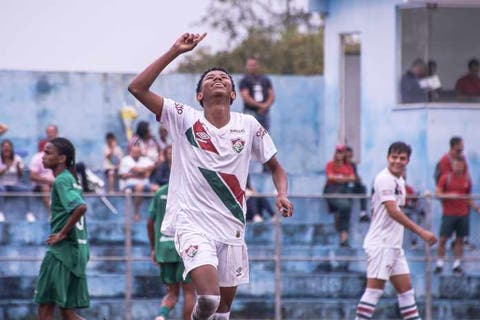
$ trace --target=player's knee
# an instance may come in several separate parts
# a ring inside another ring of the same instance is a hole
[[[197,301],[192,317],[193,320],[206,320],[216,313],[217,310],[220,303],[220,295],[200,295],[197,297]]]

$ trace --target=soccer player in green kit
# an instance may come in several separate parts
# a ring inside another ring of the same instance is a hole
[[[82,189],[76,180],[75,165],[75,149],[71,142],[64,138],[55,138],[47,143],[44,150],[45,154],[42,159],[44,167],[52,170],[55,178],[51,191],[51,233],[46,241],[49,246],[41,266],[37,285],[34,296],[35,303],[39,304],[38,315],[39,320],[53,320],[55,306],[59,306],[62,319],[67,320],[77,320],[84,319],[75,313],[74,308],[87,308],[89,304],[89,297],[85,271],[87,262],[89,258],[89,249],[87,239],[87,228],[84,215],[87,207],[82,197]]]
[[[167,284],[167,294],[162,300],[161,306],[155,320],[168,320],[169,312],[174,308],[179,296],[180,287],[182,287],[184,300],[183,313],[184,320],[190,320],[192,311],[195,304],[195,290],[190,278],[183,280],[184,265],[175,248],[173,237],[164,236],[160,231],[166,209],[168,185],[163,185],[156,193],[150,205],[149,210],[150,216],[147,224],[147,228],[151,250],[151,259],[153,263],[160,265],[160,275],[163,283]]]

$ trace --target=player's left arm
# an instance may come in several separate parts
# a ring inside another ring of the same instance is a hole
[[[408,216],[399,209],[396,202],[393,200],[388,200],[383,202],[383,206],[384,205],[390,217],[405,227],[409,229],[413,232],[419,235],[423,240],[431,245],[436,244],[437,240],[434,234],[430,231],[423,228],[408,218]]]
[[[81,204],[75,208],[63,228],[57,233],[51,234],[48,236],[47,243],[49,245],[53,245],[63,240],[67,237],[68,232],[70,231],[86,212],[87,211],[87,207],[85,204]]]
[[[285,171],[274,155],[270,160],[268,160],[265,164],[270,170],[272,174],[272,178],[277,191],[276,203],[277,209],[281,212],[283,216],[288,217],[292,216],[294,208],[292,203],[288,199],[287,193],[288,185],[287,176]]]

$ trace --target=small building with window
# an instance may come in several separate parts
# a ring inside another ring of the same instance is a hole
[[[325,52],[323,137],[325,158],[329,158],[335,144],[341,142],[352,146],[360,164],[359,169],[364,179],[370,179],[385,166],[387,147],[393,141],[402,140],[412,145],[413,153],[408,169],[408,181],[419,190],[434,189],[433,171],[436,163],[448,150],[450,137],[456,135],[464,138],[465,150],[475,190],[479,191],[480,173],[480,81],[479,75],[480,43],[478,33],[480,29],[480,0],[440,0],[434,1],[382,0],[309,0],[310,11],[322,13],[325,23],[324,44]]]

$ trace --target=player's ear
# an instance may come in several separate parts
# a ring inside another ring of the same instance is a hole
[[[66,155],[61,154],[60,156],[59,154],[59,162],[61,163],[65,163],[63,164],[67,165],[66,160]]]
[[[235,100],[236,96],[236,92],[234,91],[233,90],[230,94],[231,102],[233,102]]]
[[[196,96],[197,100],[198,101],[200,102],[203,98],[203,93],[201,92],[197,92]]]

